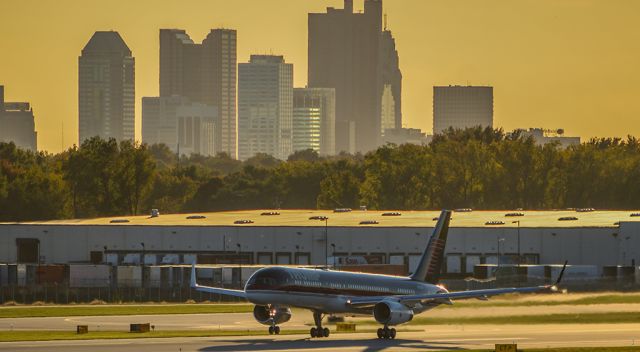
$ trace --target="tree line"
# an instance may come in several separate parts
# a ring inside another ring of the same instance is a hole
[[[240,209],[316,208],[327,209],[366,206],[370,209],[431,209],[454,208],[497,209],[551,209],[585,207],[616,209],[636,209],[640,207],[640,142],[634,137],[592,139],[580,145],[563,148],[556,144],[537,145],[532,137],[526,137],[518,131],[507,133],[499,129],[479,128],[449,130],[434,137],[429,145],[386,145],[366,154],[323,157],[310,150],[295,152],[284,162],[262,153],[242,162],[223,154],[212,157],[196,155],[178,157],[166,145],[150,145],[93,138],[58,154],[20,150],[12,143],[0,143],[0,221],[17,221],[145,214],[155,207],[163,213],[216,211]]]

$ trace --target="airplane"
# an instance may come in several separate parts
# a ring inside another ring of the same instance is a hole
[[[516,288],[500,288],[450,292],[444,287],[437,284],[440,275],[451,215],[451,210],[443,210],[416,270],[408,277],[336,271],[325,269],[280,267],[274,266],[259,269],[248,279],[243,290],[226,289],[199,285],[196,281],[196,263],[192,265],[191,280],[191,287],[198,291],[243,298],[255,305],[253,312],[254,317],[260,324],[269,325],[269,334],[280,334],[279,325],[289,321],[292,315],[290,307],[312,310],[315,326],[310,329],[311,338],[328,337],[330,333],[329,329],[322,326],[323,315],[331,314],[373,315],[374,319],[384,327],[377,329],[377,338],[382,339],[393,339],[397,336],[395,328],[391,327],[411,321],[414,316],[443,304],[452,305],[454,300],[473,298],[486,301],[491,296],[514,293],[556,292],[567,265],[566,261],[555,283],[550,285]]]

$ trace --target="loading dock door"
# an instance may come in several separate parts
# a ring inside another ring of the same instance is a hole
[[[17,263],[35,263],[39,262],[39,240],[31,238],[16,238],[17,252]]]

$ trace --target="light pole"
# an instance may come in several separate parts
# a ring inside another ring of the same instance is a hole
[[[517,237],[518,255],[518,266],[520,266],[521,262],[521,257],[520,232],[520,220],[515,220],[517,221],[512,221],[512,223],[516,223],[518,224],[517,231]]]
[[[328,267],[328,219],[330,219],[326,216],[317,216],[319,217],[314,217],[311,219],[316,219],[321,221],[325,221],[325,250],[324,254],[325,258],[325,269],[329,268]]]
[[[242,244],[238,243],[236,245],[238,249],[239,270],[239,282],[241,288],[242,286],[242,266],[241,249],[241,245]]]
[[[325,269],[328,269],[328,217],[324,216],[323,219],[325,222]]]

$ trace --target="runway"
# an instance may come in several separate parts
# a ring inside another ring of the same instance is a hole
[[[471,349],[493,348],[495,343],[516,343],[522,348],[570,347],[574,346],[595,347],[637,345],[640,341],[640,324],[570,324],[566,325],[485,325],[410,327],[424,329],[417,332],[399,332],[397,340],[377,340],[371,333],[335,334],[325,339],[310,339],[305,335],[292,335],[248,337],[185,338],[110,340],[30,342],[0,343],[0,351],[40,352],[49,351],[116,351],[120,352],[147,351],[169,352],[184,351],[276,351],[280,350],[345,352],[350,351],[410,351],[421,350],[444,351]]]
[[[83,316],[67,317],[25,318],[12,319],[8,318],[0,319],[0,330],[57,330],[74,331],[77,325],[88,325],[91,331],[117,330],[122,331],[128,331],[130,323],[150,323],[158,330],[212,330],[257,329],[266,328],[255,321],[252,313],[228,313],[224,314],[183,314],[104,316]],[[436,318],[469,317],[467,316],[488,317],[518,315],[569,314],[586,313],[637,312],[640,317],[640,304],[595,304],[591,305],[524,306],[520,307],[490,307],[452,308],[440,307],[422,315]],[[313,321],[311,311],[293,308],[292,319],[282,327],[293,330],[308,329]],[[353,318],[349,317],[348,321],[373,321],[372,317],[363,317]]]

